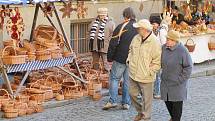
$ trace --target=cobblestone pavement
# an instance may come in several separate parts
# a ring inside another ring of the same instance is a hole
[[[136,113],[133,107],[128,111],[124,111],[119,108],[110,110],[111,111],[105,111],[101,110],[102,107],[108,99],[108,97],[104,97],[100,102],[94,102],[87,98],[82,99],[75,101],[71,104],[63,107],[59,107],[50,109],[46,109],[45,112],[28,116],[12,119],[14,121],[132,121],[132,120]],[[202,77],[190,80],[189,92],[190,96],[189,97],[189,101],[185,102],[182,121],[215,121],[215,76],[209,77]],[[153,106],[152,121],[168,121],[169,117],[165,106],[163,101],[157,100],[153,100]]]

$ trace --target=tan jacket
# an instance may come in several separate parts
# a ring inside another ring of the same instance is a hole
[[[155,73],[160,69],[161,63],[161,48],[159,43],[156,39],[156,35],[152,34],[145,40],[146,41],[142,43],[142,38],[139,34],[134,37],[130,46],[129,53],[127,61],[129,68],[130,77],[134,80],[139,82],[146,83],[154,82],[155,78]]]
[[[105,34],[104,41],[104,48],[102,48],[99,52],[107,53],[110,40],[112,37],[113,32],[115,28],[115,24],[113,20],[111,19],[113,18],[109,18],[109,19],[106,24],[105,26],[104,33]],[[90,39],[90,31],[93,24],[95,20],[93,20],[88,29],[87,38],[89,41]],[[97,46],[97,35],[96,35],[93,46],[93,50],[98,51]],[[98,26],[97,31],[98,33],[99,28]]]

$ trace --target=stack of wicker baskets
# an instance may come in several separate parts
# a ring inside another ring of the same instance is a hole
[[[4,64],[22,64],[26,62],[26,55],[17,55],[17,51],[16,51],[15,47],[11,46],[8,46],[4,48],[2,52],[2,60]],[[5,52],[7,51],[8,51],[8,52]],[[9,56],[8,53],[9,52]],[[6,56],[5,54],[6,53]]]

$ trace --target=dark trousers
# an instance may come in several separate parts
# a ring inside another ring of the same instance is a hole
[[[173,101],[165,101],[165,103],[166,105],[172,120],[173,121],[180,121],[181,120],[182,112],[183,105],[183,101],[171,102]]]

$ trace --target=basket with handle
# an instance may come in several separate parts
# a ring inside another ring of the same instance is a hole
[[[4,95],[0,96],[0,109],[1,109],[3,104],[8,102],[11,98],[10,99],[10,95],[7,90],[3,89],[0,89],[0,91],[2,91],[6,93],[7,94],[2,94]]]
[[[4,48],[5,47],[9,46],[16,47],[17,47],[18,43],[17,40],[12,39],[10,40],[3,41]]]
[[[56,29],[52,26],[46,25],[39,25],[34,31],[34,40],[36,40],[37,42],[38,37],[46,39],[48,42],[52,42],[56,40],[57,34],[58,33]]]
[[[54,75],[49,75],[46,79],[44,85],[50,85],[50,87],[52,87],[53,92],[57,92],[61,90],[62,88],[61,84],[59,83],[57,77]]]
[[[8,46],[4,48],[3,51],[2,56],[2,60],[4,64],[9,64],[7,65],[12,64],[22,64],[26,62],[26,55],[17,55],[16,52],[15,48],[11,46]],[[14,51],[14,55],[9,55],[5,56],[4,53],[7,49],[9,49],[10,48]]]
[[[77,84],[76,80],[72,77],[68,78],[67,78],[63,80],[62,87],[64,89],[68,88],[73,90],[74,89],[79,85]]]
[[[215,50],[215,36],[211,36],[209,42],[208,43],[208,47],[210,51],[211,51]]]
[[[185,46],[188,50],[189,52],[193,52],[195,49],[196,44],[195,44],[193,39],[190,38],[186,41]],[[193,42],[191,44],[188,42]]]

